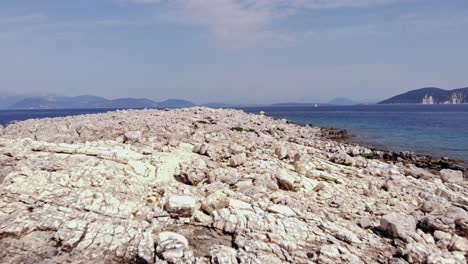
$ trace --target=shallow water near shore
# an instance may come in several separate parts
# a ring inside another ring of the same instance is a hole
[[[466,164],[468,160],[468,105],[360,105],[358,106],[330,106],[308,107],[276,107],[246,108],[245,111],[256,113],[263,111],[269,116],[277,118],[285,118],[292,121],[324,127],[333,127],[348,130],[353,137],[353,140],[379,148],[397,151],[409,150],[417,153],[462,160]]]
[[[426,154],[440,157],[443,156],[464,161],[466,165],[468,161],[468,105],[360,105],[358,106],[330,106],[308,107],[250,107],[241,109],[247,112],[256,113],[263,111],[269,116],[276,118],[285,118],[292,121],[326,127],[334,127],[348,130],[355,141],[380,148],[397,151],[407,150],[422,154]],[[15,120],[23,120],[33,118],[42,118],[108,112],[116,109],[60,109],[56,110],[0,110],[0,124],[4,125]]]

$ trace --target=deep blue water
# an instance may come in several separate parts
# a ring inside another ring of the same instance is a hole
[[[382,148],[399,151],[404,150],[409,150],[417,153],[448,157],[468,161],[468,105],[365,105],[361,106],[330,106],[308,107],[257,107],[243,108],[244,111],[257,113],[264,110],[267,115],[277,118],[285,118],[293,121],[327,127],[333,127],[347,129],[354,137],[356,141]],[[53,117],[105,112],[115,109],[77,109],[75,110],[0,110],[0,124],[6,124],[14,120],[22,120],[33,118]]]
[[[378,105],[344,106],[296,107],[275,107],[249,108],[244,110],[251,112],[265,111],[267,115],[278,118],[285,118],[293,121],[325,127],[334,127],[348,130],[356,141],[385,149],[398,151],[405,150],[413,151],[419,154],[425,154],[448,157],[468,161],[468,105]]]

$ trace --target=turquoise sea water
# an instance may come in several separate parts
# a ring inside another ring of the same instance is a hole
[[[308,107],[256,107],[242,108],[243,111],[257,113],[263,110],[267,115],[277,118],[285,118],[292,121],[321,126],[347,129],[356,141],[381,148],[398,151],[403,150],[415,151],[417,153],[448,157],[468,162],[468,105],[366,105],[364,106],[330,106]],[[74,110],[0,110],[0,124],[6,124],[14,120],[22,120],[32,118],[54,117],[61,116],[106,112],[114,109],[78,109]]]

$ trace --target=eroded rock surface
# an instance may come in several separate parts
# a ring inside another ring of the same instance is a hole
[[[284,120],[275,120],[265,116],[248,114],[235,110],[217,110],[205,108],[191,108],[175,110],[144,110],[118,111],[101,114],[23,121],[8,125],[0,130],[0,263],[297,263],[466,263],[468,248],[468,184],[462,173],[455,170],[431,171],[398,160],[384,161],[368,158],[379,155],[364,147],[342,143],[326,138],[320,128],[292,124]]]

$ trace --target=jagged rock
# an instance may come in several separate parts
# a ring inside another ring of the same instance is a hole
[[[202,144],[200,145],[195,145],[192,150],[195,153],[197,153],[201,155],[207,155],[208,151],[211,149],[209,145],[207,144]]]
[[[295,172],[298,172],[296,173],[303,175],[301,174],[305,174],[306,171],[305,166],[302,161],[299,160],[294,162],[294,166]]]
[[[419,221],[418,225],[422,228],[428,231],[434,231],[438,230],[446,232],[453,232],[457,231],[462,235],[466,233],[468,229],[464,224],[468,216],[468,212],[461,208],[455,206],[451,206],[447,208],[443,207],[439,209],[428,214],[421,219]]]
[[[239,181],[240,177],[239,173],[235,169],[231,168],[217,168],[207,173],[209,174],[208,175],[208,179],[210,183],[219,182],[224,183],[230,185],[237,183]]]
[[[429,256],[431,252],[431,251],[429,247],[423,244],[419,243],[411,243],[406,245],[406,247],[404,255],[405,255],[406,259],[409,263],[426,263],[428,255]]]
[[[229,165],[232,167],[236,167],[240,166],[246,162],[246,159],[247,157],[245,153],[241,153],[234,156],[229,159]]]
[[[451,250],[454,251],[458,251],[466,253],[468,252],[468,240],[465,238],[455,235],[453,244],[452,245]]]
[[[174,232],[167,232],[161,232],[157,235],[156,244],[156,253],[159,258],[168,262],[169,263],[191,263],[194,259],[193,254],[189,248],[189,243],[187,239],[182,235]]]
[[[430,179],[435,177],[435,175],[421,168],[419,168],[413,164],[409,164],[404,168],[404,172],[406,176],[411,176],[415,178],[422,179]]]
[[[437,240],[447,240],[449,241],[452,237],[453,236],[449,233],[438,230],[434,231],[433,237]]]
[[[220,209],[229,207],[230,200],[226,194],[220,191],[216,191],[208,196],[202,203],[201,207],[203,210],[209,214],[211,214],[215,211]]]
[[[132,143],[140,142],[142,140],[143,136],[141,131],[129,131],[124,134],[124,141],[127,142],[134,142]]]
[[[203,212],[198,210],[197,209],[194,213],[193,217],[196,222],[201,224],[207,226],[211,225],[213,221],[212,220],[211,216],[210,216]]]
[[[229,147],[230,151],[235,155],[243,153],[246,150],[243,147],[237,144],[231,144]]]
[[[235,249],[228,247],[220,245],[215,245],[210,248],[210,261],[211,263],[222,264],[238,264],[237,257],[236,258],[237,253]]]
[[[289,217],[295,216],[296,214],[292,209],[286,206],[282,205],[281,205],[276,204],[271,206],[266,209],[270,212],[275,213]]]
[[[334,162],[335,163],[349,166],[353,164],[353,159],[348,154],[341,152],[336,154],[335,154],[330,157],[330,161]]]
[[[368,218],[361,218],[359,221],[359,226],[365,229],[372,227],[373,225],[372,221]]]
[[[276,175],[276,179],[281,189],[283,189],[287,191],[298,191],[300,187],[300,178],[293,176],[290,172],[288,173],[287,171],[283,171]]]
[[[380,219],[380,228],[384,231],[389,235],[396,238],[405,238],[411,235],[415,232],[416,224],[414,217],[400,213],[393,212],[384,216]]]
[[[177,173],[181,178],[183,182],[194,185],[196,185],[201,182],[206,178],[207,166],[205,162],[203,160],[199,159],[193,159],[195,160],[190,160],[180,163],[179,167],[179,171]]]
[[[466,258],[465,260],[464,256],[454,256],[446,254],[434,253],[427,257],[427,262],[425,263],[432,264],[465,264],[466,262]]]
[[[443,182],[449,183],[462,182],[463,180],[463,175],[462,171],[458,171],[449,169],[444,169],[440,171],[440,175]]]
[[[347,242],[351,244],[358,244],[362,242],[357,236],[357,235],[350,231],[345,229],[341,229],[336,232],[335,237],[343,241]]]
[[[276,155],[278,159],[286,159],[284,158],[288,157],[288,150],[287,148],[283,146],[278,146],[280,147],[275,148],[275,155]]]
[[[193,197],[189,196],[170,196],[165,204],[165,209],[171,216],[176,217],[191,217],[194,212],[196,204],[196,200]]]
[[[340,253],[336,246],[334,245],[324,245],[326,246],[322,246],[320,250],[320,255],[329,258],[336,259],[340,257]]]

